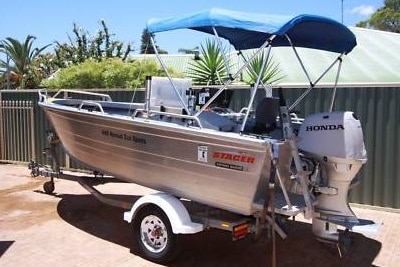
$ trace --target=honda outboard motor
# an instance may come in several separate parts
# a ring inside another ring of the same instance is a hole
[[[317,196],[317,203],[314,209],[313,220],[313,231],[315,235],[322,238],[332,240],[338,240],[337,225],[347,226],[359,222],[348,204],[348,192],[353,180],[363,164],[366,163],[367,158],[363,138],[363,134],[360,122],[355,116],[353,112],[327,112],[310,115],[306,118],[300,128],[298,136],[298,148],[303,152],[305,156],[313,159],[317,165],[316,169],[319,173],[312,183]]]

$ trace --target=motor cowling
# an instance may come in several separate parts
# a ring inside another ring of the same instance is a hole
[[[337,158],[343,159],[366,160],[366,152],[364,144],[362,128],[360,122],[356,117],[352,111],[341,112],[329,112],[313,114],[307,117],[301,125],[298,136],[298,148],[317,157],[325,158]]]

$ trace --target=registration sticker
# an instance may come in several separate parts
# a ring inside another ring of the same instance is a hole
[[[207,161],[208,155],[208,150],[207,146],[198,146],[198,161],[201,162],[209,162]]]

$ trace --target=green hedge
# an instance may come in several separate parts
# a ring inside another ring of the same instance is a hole
[[[88,60],[78,65],[73,65],[69,67],[62,69],[51,78],[43,81],[43,87],[58,89],[65,88],[71,89],[78,88],[82,89],[99,88],[134,88],[144,86],[145,77],[148,75],[155,76],[165,76],[164,72],[154,60],[128,61],[124,61],[114,58],[116,59],[107,59],[100,61]],[[182,75],[170,69],[169,72],[173,77],[180,77]]]

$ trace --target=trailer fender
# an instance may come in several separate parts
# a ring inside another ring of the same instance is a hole
[[[124,220],[131,224],[137,212],[144,206],[149,204],[153,204],[157,206],[163,210],[167,216],[171,224],[172,230],[174,234],[191,234],[203,231],[203,224],[192,222],[188,212],[180,200],[173,196],[168,194],[159,192],[160,193],[156,193],[143,196],[136,201],[132,207],[131,210],[124,213]]]

